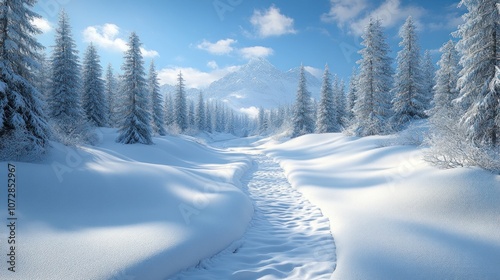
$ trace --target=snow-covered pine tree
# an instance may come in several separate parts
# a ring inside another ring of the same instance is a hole
[[[171,94],[167,93],[165,96],[164,110],[165,126],[168,127],[173,127],[175,123],[174,112],[174,107],[173,100]]]
[[[431,54],[429,50],[425,50],[422,61],[423,77],[423,88],[425,96],[425,103],[426,109],[430,109],[431,105],[431,101],[433,100],[434,95],[435,77],[436,69],[432,60]]]
[[[62,141],[66,143],[76,143],[89,141],[90,131],[90,127],[82,107],[82,93],[79,58],[75,43],[73,39],[68,16],[65,11],[61,11],[55,37],[55,46],[53,47],[51,61],[51,82],[50,91],[48,99],[49,116],[53,125],[57,137]]]
[[[401,28],[398,35],[403,39],[399,44],[403,49],[398,52],[397,61],[397,68],[394,81],[394,87],[392,91],[394,97],[393,102],[393,108],[394,114],[392,121],[395,129],[401,129],[412,120],[420,119],[426,117],[425,111],[427,108],[427,98],[424,87],[424,79],[421,60],[420,49],[417,36],[415,24],[411,16],[409,16],[404,24]]]
[[[35,84],[38,90],[40,91],[41,97],[44,102],[44,106],[46,106],[46,101],[48,96],[49,96],[51,80],[50,82],[50,63],[48,58],[47,57],[45,52],[40,53],[40,66],[36,71],[36,79]],[[47,108],[44,108],[44,111],[47,111]]]
[[[203,93],[200,91],[198,98],[198,102],[196,106],[196,125],[198,130],[201,131],[205,131],[206,129],[206,123],[205,104],[203,96]]]
[[[140,48],[141,44],[138,35],[133,31],[129,38],[128,47],[129,49],[125,52],[124,63],[122,67],[123,77],[122,93],[124,97],[123,103],[120,114],[123,121],[119,129],[119,135],[116,141],[120,143],[127,144],[141,143],[144,144],[153,144],[152,135],[150,105],[151,99],[147,89],[146,76],[143,63],[143,59]]]
[[[188,126],[188,112],[185,89],[184,80],[181,72],[179,72],[177,81],[175,98],[174,103],[174,108],[173,108],[175,123],[182,133],[187,130]]]
[[[165,121],[164,113],[164,109],[160,92],[160,87],[158,79],[158,75],[155,66],[154,61],[151,61],[150,67],[148,75],[148,90],[151,97],[152,111],[152,127],[153,133],[162,136],[166,135],[165,126],[164,119]]]
[[[463,0],[459,3],[469,10],[464,16],[465,23],[460,26],[456,34],[460,39],[457,44],[457,48],[461,55],[460,63],[463,67],[459,75],[458,85],[460,92],[459,104],[467,110],[459,123],[466,131],[467,140],[477,146],[487,148],[500,147],[500,89],[494,85],[497,77],[496,68],[500,66],[500,17],[499,10],[495,7],[499,0],[485,0],[481,1],[471,0]]]
[[[206,126],[205,131],[209,133],[212,133],[213,131],[213,113],[212,106],[208,101],[206,104],[206,111],[205,109],[206,117]]]
[[[43,156],[49,144],[50,131],[43,108],[44,107],[40,91],[34,86],[36,79],[33,74],[39,66],[38,62],[40,58],[39,52],[44,48],[34,37],[41,32],[33,25],[32,20],[41,17],[30,9],[36,4],[34,0],[6,0],[0,2],[0,160],[33,160]]]
[[[430,111],[431,119],[435,120],[432,122],[445,122],[449,120],[455,123],[460,116],[460,110],[453,105],[452,101],[458,97],[458,90],[457,86],[458,76],[460,70],[459,61],[459,55],[456,49],[454,42],[450,40],[441,47],[440,51],[442,54],[438,64],[439,68],[436,73],[436,83],[433,89],[435,93],[432,103],[434,105]]]
[[[349,87],[346,99],[347,99],[346,109],[346,113],[347,125],[351,125],[353,123],[354,119],[354,108],[357,97],[358,86],[358,75],[356,67],[353,67],[353,70],[350,79],[349,83]]]
[[[320,102],[318,106],[316,129],[316,133],[328,133],[341,131],[339,125],[337,121],[337,117],[331,80],[331,75],[327,64],[324,71],[322,84]]]
[[[357,84],[356,101],[353,109],[355,118],[353,127],[356,135],[361,136],[384,134],[389,131],[387,123],[391,115],[391,98],[390,91],[392,83],[392,76],[391,59],[388,55],[389,51],[389,47],[385,38],[380,21],[371,19],[366,28],[362,37],[364,48],[358,52],[363,56],[357,63],[359,64],[359,72]]]
[[[106,99],[104,93],[104,82],[102,79],[102,68],[100,64],[100,59],[96,49],[92,43],[88,47],[84,56],[82,76],[82,106],[88,121],[91,124],[98,127],[103,127],[107,125],[108,115],[107,116],[108,107],[106,103]]]
[[[268,118],[267,115],[266,110],[262,107],[259,108],[258,118],[259,132],[258,130],[259,135],[264,135],[268,132],[269,126]]]
[[[307,83],[305,75],[305,70],[302,64],[300,70],[300,75],[297,92],[292,123],[293,128],[292,135],[293,138],[314,132],[314,126],[315,126],[313,113],[314,115],[313,107],[311,99],[311,95],[307,88]]]
[[[113,66],[110,63],[107,68],[106,74],[105,85],[105,95],[107,100],[108,110],[107,114],[108,116],[108,122],[111,127],[118,127],[119,123],[120,123],[119,116],[120,99],[119,99],[117,94],[118,82],[114,74]]]
[[[434,164],[446,167],[463,166],[467,157],[472,155],[466,155],[468,149],[465,144],[463,132],[459,126],[457,120],[459,120],[463,112],[453,100],[457,99],[459,92],[457,87],[458,75],[460,70],[458,53],[455,47],[455,43],[451,40],[442,46],[440,50],[442,54],[438,64],[439,68],[436,73],[436,84],[433,89],[435,93],[432,103],[433,107],[429,111],[431,128],[429,136],[425,141],[432,147],[426,155],[426,159]]]
[[[189,129],[193,129],[196,128],[196,122],[195,124],[196,119],[195,114],[195,104],[193,100],[189,100],[188,103],[188,125]]]
[[[334,101],[336,112],[337,122],[339,125],[341,129],[346,127],[346,106],[347,108],[346,102],[345,87],[345,83],[343,79],[338,80],[337,76],[335,77],[336,81],[334,81]]]

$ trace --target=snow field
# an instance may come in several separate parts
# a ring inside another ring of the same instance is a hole
[[[500,278],[500,176],[475,168],[441,170],[431,166],[422,159],[424,148],[393,144],[402,141],[396,136],[378,136],[361,138],[347,137],[340,134],[306,135],[278,145],[274,144],[263,145],[267,154],[279,161],[292,185],[302,192],[306,198],[319,207],[330,221],[337,248],[337,267],[331,279],[496,279]]]
[[[245,156],[221,151],[203,146],[188,137],[167,137],[155,138],[155,146],[115,144],[116,134],[112,129],[102,129],[102,143],[95,147],[68,148],[54,142],[54,148],[46,161],[38,164],[15,163],[17,168],[18,227],[16,244],[17,264],[17,273],[10,273],[5,269],[0,270],[0,279],[163,279],[220,251],[244,234],[253,212],[252,204],[244,193],[237,188],[240,178],[251,165],[251,160]],[[0,202],[0,219],[6,221],[6,200]],[[1,246],[0,263],[6,264],[6,248]],[[6,227],[1,227],[0,236],[7,236]],[[0,181],[7,181],[2,172]]]
[[[299,279],[329,279],[335,268],[336,259],[334,241],[330,232],[329,222],[319,209],[304,198],[301,193],[290,186],[278,164],[263,155],[255,155],[256,165],[253,172],[244,178],[246,184],[245,191],[254,202],[255,213],[248,229],[243,238],[235,242],[225,250],[217,255],[201,262],[196,266],[181,273],[170,279]]]

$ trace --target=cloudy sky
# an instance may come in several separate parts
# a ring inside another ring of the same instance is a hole
[[[446,41],[453,38],[450,34],[461,22],[461,16],[464,12],[464,8],[457,8],[459,2],[451,0],[430,1],[394,0],[288,0],[263,1],[243,0],[147,0],[143,1],[121,0],[38,0],[35,10],[44,17],[35,23],[45,32],[39,38],[50,53],[54,40],[54,30],[57,24],[59,10],[64,9],[69,15],[74,37],[81,54],[91,41],[98,47],[103,66],[111,63],[116,71],[120,70],[123,54],[129,34],[134,31],[138,34],[143,44],[143,54],[148,65],[153,58],[160,73],[162,83],[175,84],[175,77],[179,70],[183,71],[188,86],[202,88],[255,57],[264,57],[281,70],[286,70],[303,64],[319,76],[325,64],[329,64],[331,71],[347,79],[359,57],[357,52],[360,48],[360,34],[370,17],[382,19],[394,58],[399,49],[397,31],[407,17],[411,14],[418,24],[422,50],[427,49],[433,50],[434,58],[439,59],[437,50]]]

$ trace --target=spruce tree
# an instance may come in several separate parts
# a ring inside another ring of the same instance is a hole
[[[389,51],[389,47],[387,43],[379,20],[370,20],[362,36],[363,40],[362,45],[365,47],[359,51],[362,57],[358,62],[360,71],[357,82],[356,101],[354,107],[354,131],[357,136],[367,136],[371,135],[384,134],[389,131],[387,124],[391,114],[391,98],[390,91],[392,83],[392,75],[391,60],[388,55]]]
[[[395,76],[395,83],[392,92],[394,96],[393,105],[394,116],[392,122],[396,129],[401,129],[412,120],[425,118],[426,103],[427,97],[425,92],[423,80],[424,78],[421,63],[420,48],[418,44],[418,40],[415,25],[410,15],[400,30],[399,35],[402,39],[399,45],[403,49],[398,52],[397,61],[397,70]]]
[[[111,64],[109,64],[106,72],[105,89],[105,95],[107,100],[108,112],[107,111],[108,118],[108,122],[111,127],[118,127],[119,123],[120,123],[119,116],[120,99],[118,97],[117,90],[118,86],[118,82],[114,74],[114,70]]]
[[[213,120],[212,107],[210,103],[208,102],[207,101],[206,108],[206,127],[205,131],[209,133],[212,133],[213,131]]]
[[[188,127],[187,110],[187,105],[185,89],[184,80],[181,72],[179,72],[177,82],[176,91],[174,103],[175,105],[173,109],[174,115],[175,123],[180,130],[182,132],[186,131]]]
[[[148,93],[142,54],[140,49],[141,45],[139,38],[134,31],[130,36],[128,44],[129,49],[125,52],[124,61],[122,68],[123,74],[123,83],[121,91],[124,96],[121,112],[121,117],[123,121],[120,127],[117,142],[125,144],[132,144],[136,143],[149,144],[153,144],[152,139],[151,118],[150,109],[151,99]]]
[[[333,90],[334,96],[334,101],[336,113],[336,121],[340,128],[345,128],[346,126],[346,106],[347,108],[346,102],[345,87],[345,83],[342,78],[339,82],[337,75],[336,77],[335,75]]]
[[[436,69],[432,60],[431,54],[429,50],[425,50],[422,61],[423,77],[423,89],[425,97],[425,108],[428,109],[431,107],[431,102],[434,96],[435,76]]]
[[[456,123],[456,118],[459,117],[459,111],[454,105],[452,101],[458,97],[458,87],[457,89],[458,75],[460,70],[459,61],[459,55],[456,49],[454,42],[450,40],[446,44],[442,46],[440,50],[442,54],[438,64],[439,68],[436,73],[436,84],[433,89],[435,93],[432,104],[434,105],[430,111],[431,119],[433,119],[437,122],[442,122],[451,121]]]
[[[154,61],[151,61],[148,77],[148,90],[151,97],[152,111],[152,125],[153,133],[163,136],[166,135],[165,126],[164,119],[165,121],[164,113],[164,109],[160,92],[160,87]]]
[[[358,85],[358,75],[357,70],[354,66],[351,76],[350,75],[349,87],[347,95],[346,114],[346,118],[349,124],[352,124],[354,120],[354,108],[357,97]]]
[[[55,45],[53,48],[51,62],[51,81],[50,92],[48,100],[49,115],[59,137],[63,137],[64,142],[81,141],[85,141],[85,135],[88,131],[88,126],[82,106],[80,68],[76,46],[72,36],[68,15],[62,10],[59,17],[59,23],[56,32]]]
[[[469,142],[480,147],[490,148],[500,146],[500,90],[498,86],[498,75],[497,70],[500,66],[500,17],[499,10],[495,7],[499,0],[486,0],[482,1],[468,0],[462,0],[459,4],[468,8],[468,13],[464,14],[465,23],[460,26],[456,34],[460,39],[457,44],[457,48],[461,55],[460,63],[463,67],[459,75],[458,85],[460,92],[459,104],[465,109],[465,113],[460,122],[461,127],[466,131],[466,137]]]
[[[331,79],[331,75],[329,71],[328,65],[326,65],[324,70],[320,101],[317,114],[316,131],[318,133],[328,133],[341,131],[337,122],[336,108],[334,106],[334,99],[332,86]]]
[[[82,106],[84,110],[86,117],[90,124],[99,127],[103,127],[107,125],[107,114],[108,108],[104,91],[104,82],[102,79],[102,68],[100,64],[100,59],[96,49],[92,43],[88,47],[84,56],[82,76],[83,84]]]
[[[311,95],[307,88],[307,82],[306,80],[304,67],[305,66],[301,65],[299,82],[297,92],[296,100],[294,108],[294,112],[292,121],[293,129],[292,133],[292,137],[296,137],[314,132],[313,105],[311,99]]]
[[[206,129],[206,119],[205,108],[205,104],[203,96],[203,93],[200,91],[196,108],[196,125],[199,131],[205,131]]]
[[[32,11],[35,1],[31,0],[6,0],[0,2],[0,160],[32,160],[41,157],[49,146],[50,131],[48,126],[41,94],[35,86],[36,78],[33,73],[39,68],[40,53],[43,47],[34,37],[41,32],[33,25],[32,20],[41,17]]]
[[[164,122],[166,127],[171,127],[173,126],[175,122],[174,113],[174,106],[173,102],[172,97],[171,95],[167,93],[165,96],[164,111],[164,116],[165,120]]]

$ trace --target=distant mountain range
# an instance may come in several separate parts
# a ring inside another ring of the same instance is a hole
[[[236,71],[228,74],[222,78],[212,83],[208,88],[203,90],[206,99],[210,99],[223,101],[231,107],[238,110],[253,107],[257,108],[262,107],[267,109],[276,108],[283,105],[293,104],[296,94],[299,79],[300,67],[294,68],[284,72],[278,69],[268,61],[264,59],[253,59]],[[314,98],[318,98],[320,93],[321,81],[310,73],[306,71],[306,77],[308,88]],[[175,86],[164,85],[161,90],[165,93],[175,93]],[[199,89],[186,89],[188,97],[193,98],[198,95]]]

